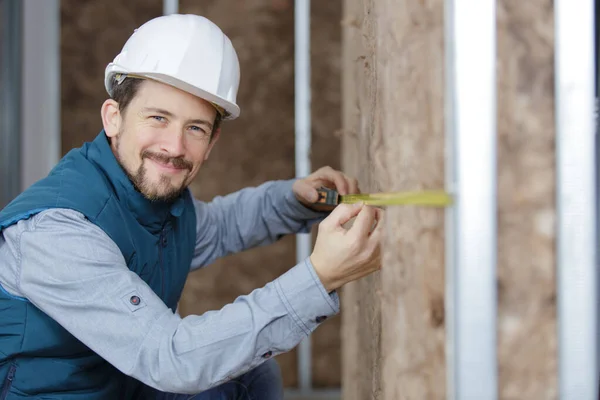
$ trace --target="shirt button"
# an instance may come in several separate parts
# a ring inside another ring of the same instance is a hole
[[[316,322],[318,323],[321,323],[327,319],[327,317],[325,316],[320,316],[316,318]]]
[[[134,295],[135,296],[131,296],[130,301],[131,304],[135,305],[139,305],[140,301],[140,299],[139,297]]]
[[[262,356],[262,358],[268,358],[272,356],[272,351],[269,351],[265,353]]]

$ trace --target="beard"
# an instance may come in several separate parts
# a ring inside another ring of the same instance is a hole
[[[177,199],[187,187],[186,182],[192,167],[192,163],[180,157],[170,157],[163,154],[151,152],[147,150],[142,152],[141,157],[142,162],[137,170],[133,171],[126,167],[120,156],[119,149],[119,141],[117,138],[115,145],[116,158],[121,167],[126,174],[136,190],[140,193],[147,199],[153,202],[171,202]],[[180,185],[173,185],[170,178],[164,175],[160,175],[158,182],[153,182],[149,179],[147,169],[145,164],[146,160],[154,160],[164,163],[169,163],[177,168],[185,169],[188,171],[185,175]]]

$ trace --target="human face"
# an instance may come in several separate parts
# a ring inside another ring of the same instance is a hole
[[[137,92],[124,113],[119,112],[118,105],[112,99],[105,102],[102,109],[103,120],[106,133],[111,139],[111,145],[117,159],[138,191],[151,201],[172,201],[192,182],[220,135],[218,130],[210,140],[216,113],[215,108],[206,101],[174,87],[150,80],[145,80],[140,85]]]

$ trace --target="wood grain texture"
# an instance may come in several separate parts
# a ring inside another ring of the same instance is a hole
[[[554,12],[551,0],[533,0],[525,2],[516,0],[501,0],[498,5],[498,211],[498,328],[499,386],[501,399],[557,399],[557,359],[555,267],[555,188],[554,63]]]

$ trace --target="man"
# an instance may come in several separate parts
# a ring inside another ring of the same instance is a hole
[[[193,198],[187,188],[219,139],[221,121],[236,118],[240,111],[235,102],[239,80],[239,62],[229,39],[213,23],[197,15],[171,15],[150,20],[136,31],[106,70],[106,87],[110,97],[101,107],[102,131],[93,141],[68,153],[47,177],[34,184],[0,212],[0,310],[0,376],[3,380],[0,399],[185,399],[282,399],[281,376],[273,357],[290,350],[328,318],[339,312],[338,287],[378,270],[380,227],[372,228],[382,216],[371,207],[340,205],[329,213],[313,208],[317,188],[324,184],[345,193],[358,191],[356,181],[330,168],[322,168],[304,179],[270,182],[203,203]],[[188,273],[225,255],[272,243],[283,235],[307,231],[320,221],[317,240],[312,255],[269,284],[218,310],[182,318],[175,312]],[[354,224],[348,229],[341,227],[355,216]]]

